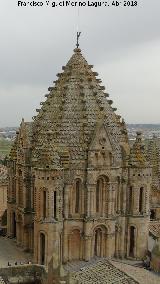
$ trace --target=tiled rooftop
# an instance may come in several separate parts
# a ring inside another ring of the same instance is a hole
[[[138,281],[135,283],[144,284],[160,284],[160,275],[158,275],[153,272],[147,270],[143,268],[138,267],[124,263],[115,261],[111,261],[111,262],[114,266],[127,274],[131,277],[136,281]]]
[[[7,180],[7,168],[5,166],[1,165],[0,166],[0,182],[6,182]]]
[[[131,261],[126,262],[112,260],[108,260],[104,258],[105,259],[93,259],[89,262],[81,261],[76,261],[69,263],[65,266],[65,270],[69,271],[69,272],[73,273],[72,280],[78,280],[78,284],[127,284],[125,283],[134,284],[160,284],[160,277],[156,274],[141,267],[137,267],[135,262],[131,263]]]
[[[72,277],[74,280],[78,280],[78,284],[105,284],[103,283],[110,284],[129,284],[127,283],[133,284],[140,283],[136,281],[131,277],[124,272],[118,269],[106,259],[102,259],[100,260],[92,260],[91,262],[87,263],[82,261],[80,262],[74,262],[69,264],[64,268],[71,272],[74,272]]]
[[[149,230],[151,234],[157,238],[158,237],[159,239],[160,235],[160,222],[158,221],[151,221],[149,226]]]

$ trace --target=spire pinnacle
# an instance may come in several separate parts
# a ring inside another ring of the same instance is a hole
[[[77,32],[77,40],[76,47],[79,48],[79,38],[81,34],[81,32]]]

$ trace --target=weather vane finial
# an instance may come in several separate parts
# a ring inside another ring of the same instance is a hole
[[[79,48],[79,38],[81,34],[81,32],[77,32],[77,40],[76,47]]]

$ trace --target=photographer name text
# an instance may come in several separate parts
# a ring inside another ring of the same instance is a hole
[[[139,1],[131,1],[127,0],[119,1],[115,1],[111,0],[107,1],[69,1],[52,1],[46,0],[48,1],[17,1],[18,8],[19,7],[50,7],[54,8],[63,7],[95,7],[93,8],[102,7],[137,7],[139,3],[137,2]]]

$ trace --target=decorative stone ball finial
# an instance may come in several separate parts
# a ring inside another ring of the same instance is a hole
[[[75,48],[74,51],[76,53],[80,53],[81,51],[81,49],[79,48]]]

